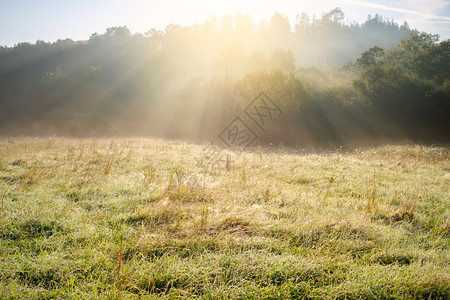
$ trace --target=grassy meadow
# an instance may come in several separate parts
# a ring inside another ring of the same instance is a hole
[[[1,138],[0,143],[0,299],[100,299],[175,298],[225,299],[450,299],[450,148],[412,145],[312,151],[284,148],[256,148],[240,153],[222,150],[219,161],[215,162],[206,145],[146,139]]]

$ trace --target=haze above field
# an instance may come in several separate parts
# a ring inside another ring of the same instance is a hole
[[[74,40],[87,40],[93,32],[102,32],[109,27],[126,25],[134,32],[145,33],[151,28],[161,30],[171,23],[187,26],[201,23],[212,15],[220,18],[228,14],[234,15],[238,12],[249,15],[257,22],[269,19],[275,11],[285,14],[293,25],[297,16],[303,13],[320,18],[323,13],[339,6],[346,14],[346,21],[363,23],[369,14],[373,15],[378,13],[401,24],[406,20],[411,27],[419,30],[438,34],[444,39],[448,39],[450,35],[450,6],[448,1],[442,0],[426,1],[422,0],[408,1],[403,0],[391,1],[381,0],[375,1],[337,0],[314,1],[253,1],[204,1],[200,0],[188,1],[154,1],[137,0],[131,1],[109,1],[105,0],[93,1],[84,0],[78,1],[56,1],[52,0],[34,1],[29,0],[15,1],[2,1],[2,8],[0,12],[0,45],[12,46],[17,43],[24,42],[33,42],[37,40],[52,41],[59,39],[70,38]]]
[[[161,3],[153,10],[137,1],[125,7],[117,2],[76,6],[45,2],[35,9],[33,16],[13,12],[19,5],[6,4],[8,24],[0,28],[22,39],[22,30],[38,31],[41,38],[34,43],[22,42],[12,47],[0,47],[0,135],[146,136],[207,141],[214,140],[229,146],[231,141],[224,141],[224,137],[231,128],[248,134],[235,140],[300,145],[363,143],[377,141],[399,142],[405,139],[430,143],[450,141],[450,41],[441,39],[437,34],[416,29],[405,22],[393,20],[405,16],[436,26],[448,23],[445,2],[433,1],[425,8],[422,2],[415,1],[396,7],[359,1],[344,1],[347,11],[335,6],[316,15],[315,9],[327,7],[333,1],[323,2],[314,9],[309,6],[280,1],[280,6],[297,16],[285,15],[274,10],[273,4],[259,4],[260,9],[239,5],[192,2],[190,8]],[[163,29],[149,29],[155,13],[167,26]],[[42,40],[60,32],[67,34],[55,42],[46,42]],[[15,15],[27,20],[19,24],[10,17]],[[82,34],[81,41],[63,37]],[[363,15],[365,19],[350,19],[355,13]],[[148,30],[137,34],[139,23]],[[131,23],[102,29],[113,23]],[[229,10],[237,8],[244,11],[228,14]],[[87,27],[90,33],[89,38],[82,33]],[[388,14],[372,13],[372,8]],[[209,14],[209,10],[218,12],[216,16]],[[95,15],[95,22],[91,23],[91,15]],[[140,17],[150,10],[147,18]],[[269,10],[268,18],[261,20]],[[36,8],[34,3],[26,9]],[[182,25],[193,21],[194,25]]]

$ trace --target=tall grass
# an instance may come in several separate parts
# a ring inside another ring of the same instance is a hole
[[[449,148],[411,145],[316,152],[289,150],[277,152],[270,150],[249,151],[236,155],[229,153],[212,168],[205,167],[206,160],[201,157],[204,146],[159,140],[135,139],[101,140],[8,138],[0,140],[0,298],[63,298],[86,299],[111,298],[230,298],[277,299],[281,298],[350,299],[446,299],[450,297],[449,283],[450,180],[445,177],[449,170]]]

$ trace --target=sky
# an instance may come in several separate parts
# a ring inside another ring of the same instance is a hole
[[[405,20],[413,28],[430,33],[436,33],[441,36],[441,40],[450,39],[450,0],[330,0],[278,0],[274,1],[264,0],[126,0],[0,0],[0,45],[12,46],[21,42],[29,42],[34,43],[38,40],[53,42],[59,39],[87,40],[92,33],[104,33],[106,28],[116,26],[126,26],[135,33],[144,33],[153,28],[163,30],[168,24],[177,24],[185,26],[202,23],[213,14],[219,18],[224,15],[240,12],[252,16],[254,21],[269,20],[275,11],[288,17],[293,26],[296,16],[303,12],[309,15],[320,18],[322,14],[328,12],[337,7],[341,8],[345,15],[346,23],[354,22],[363,23],[369,14],[374,15],[378,13],[387,18],[392,19],[401,25]]]

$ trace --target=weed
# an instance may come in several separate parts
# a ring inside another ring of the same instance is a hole
[[[26,162],[25,161],[21,159],[18,159],[14,161],[10,164],[13,166],[26,166]]]
[[[376,191],[377,193],[376,186],[376,179],[375,177],[376,173],[374,168],[373,182],[373,185],[371,189],[368,194],[368,198],[366,206],[366,211],[369,213],[377,212],[376,211],[378,207],[376,196]]]
[[[156,168],[152,165],[145,167],[143,171],[144,179],[144,184],[147,186],[155,181],[157,177],[156,172]]]

